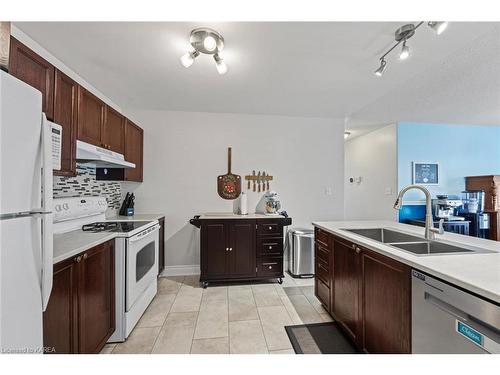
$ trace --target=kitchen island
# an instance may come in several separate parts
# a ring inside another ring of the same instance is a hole
[[[315,288],[316,296],[359,350],[370,353],[412,353],[412,331],[418,332],[421,327],[412,327],[412,315],[417,302],[412,294],[412,276],[421,278],[432,277],[453,286],[463,293],[479,298],[493,307],[494,327],[499,316],[498,309],[500,298],[500,247],[497,242],[449,233],[437,236],[437,246],[454,245],[479,252],[447,254],[415,254],[398,248],[404,237],[409,241],[425,243],[423,228],[387,221],[341,221],[337,222],[315,222]],[[399,237],[385,242],[394,242],[393,245],[367,237],[366,233],[381,228],[389,229],[388,235]]]
[[[200,229],[200,259],[201,271],[200,280],[205,288],[210,282],[233,281],[246,281],[262,279],[277,279],[281,284],[284,276],[283,269],[283,254],[284,226],[291,225],[291,219],[278,215],[250,214],[246,215],[238,215],[231,213],[206,213],[193,218],[189,222]]]

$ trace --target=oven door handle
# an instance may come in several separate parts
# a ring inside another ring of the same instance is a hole
[[[134,236],[133,236],[128,240],[130,243],[142,240],[145,236],[147,236],[152,233],[159,230],[160,226],[161,225],[157,224],[145,230]]]

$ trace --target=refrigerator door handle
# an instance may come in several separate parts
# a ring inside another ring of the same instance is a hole
[[[42,220],[42,261],[41,284],[42,307],[44,312],[46,310],[52,288],[53,278],[53,214],[50,213],[52,209],[53,191],[52,143],[51,126],[47,120],[45,114],[42,114],[42,148],[43,152],[42,163],[42,209],[41,213],[43,213]]]

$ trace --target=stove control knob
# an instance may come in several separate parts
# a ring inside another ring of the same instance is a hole
[[[56,205],[55,207],[55,211],[58,212],[62,211],[61,210],[61,205]]]
[[[63,206],[62,206],[64,210],[68,210],[69,208],[69,207],[68,203],[64,203]]]

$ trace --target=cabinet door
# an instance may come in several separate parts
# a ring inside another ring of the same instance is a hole
[[[106,105],[104,123],[102,137],[102,143],[106,149],[122,154],[124,154],[125,148],[125,117],[110,107]]]
[[[38,55],[15,38],[11,36],[10,45],[9,68],[9,73],[30,85],[38,90],[42,93],[42,109],[49,120],[53,120],[54,90],[54,66]]]
[[[80,269],[79,276],[79,353],[99,353],[102,348],[115,329],[115,280],[114,241],[110,241],[93,248],[84,253],[82,260],[79,264]]]
[[[77,321],[77,304],[78,292],[77,288],[78,278],[78,270],[77,263],[72,258],[56,264],[54,267],[53,282],[53,286],[48,305],[46,310],[43,314],[43,340],[46,353],[69,354],[78,352],[78,345],[77,334],[78,330]]]
[[[127,119],[125,129],[125,159],[130,162],[137,164],[135,168],[125,170],[125,180],[130,181],[143,182],[143,129],[142,129]]]
[[[333,250],[333,272],[332,311],[337,321],[343,326],[354,342],[358,342],[359,323],[358,312],[359,290],[359,256],[356,252],[352,244],[334,239]]]
[[[78,90],[78,100],[77,139],[97,146],[102,147],[102,134],[104,119],[105,104],[98,98],[79,85]]]
[[[78,84],[70,78],[60,71],[56,69],[55,74],[54,105],[54,122],[62,126],[61,163],[61,169],[58,171],[54,171],[54,175],[76,176],[76,137],[77,115]]]
[[[160,218],[159,221],[160,228],[159,231],[159,255],[158,260],[159,258],[158,275],[160,275],[161,274],[165,267],[165,246],[164,248],[165,242],[165,218]]]
[[[229,248],[229,274],[234,277],[256,277],[256,248],[255,239],[256,231],[255,226],[256,224],[254,220],[236,220],[227,223],[230,235]]]
[[[411,284],[410,267],[370,251],[363,249],[361,257],[362,279],[362,303],[363,349],[370,353],[411,353],[411,348]]]
[[[209,220],[202,224],[201,231],[201,264],[202,278],[215,278],[227,276],[228,268],[227,260],[228,256],[228,237],[226,228],[226,224],[222,221]]]

